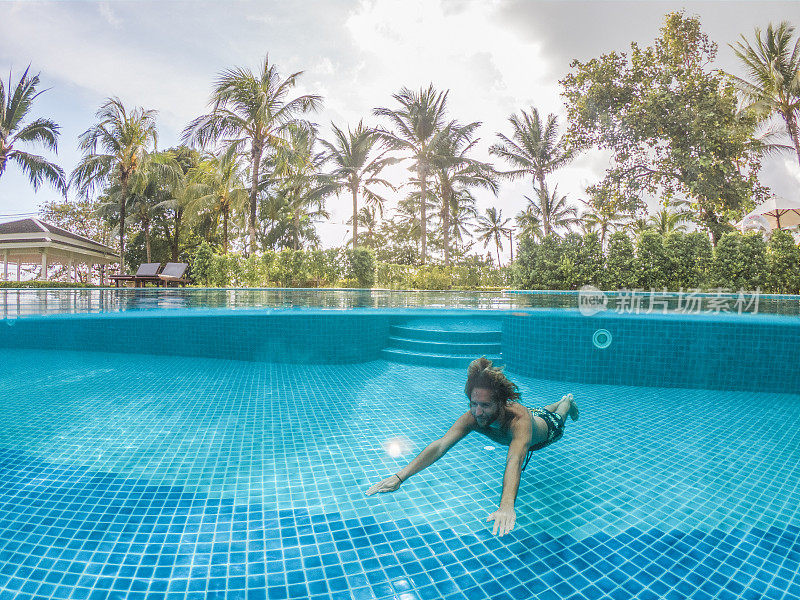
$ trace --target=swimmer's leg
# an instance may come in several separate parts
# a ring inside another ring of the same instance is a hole
[[[566,416],[569,415],[575,422],[578,418],[579,412],[577,405],[574,401],[571,393],[562,397],[562,399],[558,402],[545,407],[548,411],[557,413],[561,416],[563,421],[566,422]]]

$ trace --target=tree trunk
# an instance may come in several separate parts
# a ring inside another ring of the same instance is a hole
[[[357,242],[358,238],[357,215],[357,186],[351,184],[352,197],[353,203],[353,249],[355,250],[358,244]]]
[[[498,268],[502,267],[501,266],[500,258],[499,253],[499,236],[496,236],[496,248],[498,263]]]
[[[151,259],[150,229],[149,219],[143,219],[143,227],[145,235],[146,249],[146,255],[148,263],[152,262]]]
[[[446,186],[442,190],[443,204],[444,204],[442,213],[444,241],[444,262],[445,266],[449,266],[449,231],[450,203],[451,191]]]
[[[800,137],[798,134],[798,125],[796,120],[794,114],[789,114],[788,117],[784,114],[784,118],[786,122],[789,135],[792,140],[797,156],[799,165],[800,163]]]
[[[120,215],[119,235],[120,241],[120,274],[126,274],[124,257],[125,247],[125,227],[128,180],[126,176],[121,176],[121,188]]]
[[[227,255],[228,243],[228,212],[229,212],[227,204],[223,208],[223,255]]]
[[[539,182],[540,190],[539,198],[542,218],[542,223],[544,234],[544,236],[548,236],[551,232],[551,226],[549,208],[545,206],[545,201],[546,193],[545,182],[543,173],[536,172],[536,178]]]
[[[293,220],[294,226],[294,250],[299,250],[299,235],[300,219],[299,210],[296,210],[294,214]]]
[[[513,231],[509,231],[510,254],[510,262],[513,262]]]
[[[427,213],[427,183],[426,179],[427,173],[424,165],[420,165],[421,197],[421,264],[426,264],[426,237],[427,229],[426,225]]]
[[[262,150],[261,145],[254,140],[252,150],[252,175],[250,195],[249,233],[250,242],[249,245],[249,253],[255,253],[256,235],[257,190],[260,161]]]
[[[173,262],[178,262],[179,240],[179,236],[180,226],[182,219],[182,214],[183,210],[177,207],[175,215],[175,227],[174,236],[172,242],[172,258]]]

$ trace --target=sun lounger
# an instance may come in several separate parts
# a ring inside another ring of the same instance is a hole
[[[184,275],[188,267],[188,263],[167,263],[162,272],[158,276],[165,287],[169,287],[170,283],[175,283],[184,286],[190,281],[184,278]]]
[[[128,275],[124,274],[110,275],[109,278],[118,288],[121,282],[133,281],[136,287],[138,287],[139,282],[153,281],[157,283],[160,281],[157,276],[162,263],[142,263],[139,267],[135,275]]]

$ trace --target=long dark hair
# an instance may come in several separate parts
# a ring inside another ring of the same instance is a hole
[[[507,378],[500,367],[494,367],[492,362],[484,356],[471,362],[468,368],[465,390],[467,397],[471,398],[472,391],[476,388],[487,389],[491,391],[493,400],[503,406],[510,401],[517,401],[520,397],[518,386]]]

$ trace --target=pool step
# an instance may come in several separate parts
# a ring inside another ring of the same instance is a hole
[[[423,319],[419,319],[390,327],[389,345],[382,350],[382,357],[386,360],[405,364],[448,367],[465,367],[476,358],[485,356],[497,364],[502,364],[500,323],[493,320],[463,320],[435,321]]]

